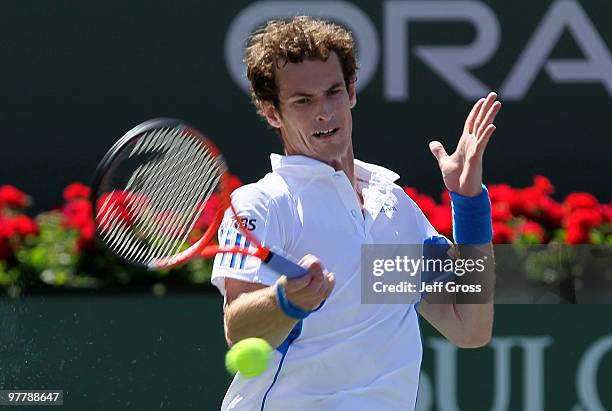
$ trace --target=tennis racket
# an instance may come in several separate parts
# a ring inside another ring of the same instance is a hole
[[[175,266],[197,256],[208,258],[220,253],[237,253],[258,258],[278,273],[293,279],[304,275],[307,271],[288,258],[263,246],[243,224],[231,202],[230,174],[222,154],[212,141],[201,132],[177,119],[161,118],[147,121],[133,128],[114,144],[98,165],[93,179],[91,192],[96,233],[103,244],[121,259],[132,264],[154,270]],[[236,246],[223,247],[212,243],[228,206],[233,215],[234,225],[248,240],[255,250]],[[199,223],[205,215],[209,221],[205,229],[199,230]],[[213,215],[210,220],[211,208]]]

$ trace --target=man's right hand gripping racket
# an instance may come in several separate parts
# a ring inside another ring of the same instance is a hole
[[[244,226],[231,203],[230,175],[222,154],[209,138],[202,133],[179,120],[166,118],[161,118],[145,122],[135,127],[118,140],[106,154],[96,169],[91,191],[94,217],[97,235],[108,248],[124,261],[149,269],[159,269],[180,264],[196,256],[211,257],[219,253],[237,253],[257,257],[278,273],[289,278],[298,278],[308,271],[285,257],[264,247]],[[211,245],[228,206],[233,214],[237,227],[255,248],[254,252],[238,246],[224,247]],[[204,212],[208,203],[215,197],[218,202],[212,221],[201,236],[194,240],[197,222]]]

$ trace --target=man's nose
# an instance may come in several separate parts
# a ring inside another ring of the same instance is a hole
[[[325,100],[319,105],[319,109],[316,117],[317,121],[322,122],[326,122],[332,119],[333,115],[333,107],[332,102]]]

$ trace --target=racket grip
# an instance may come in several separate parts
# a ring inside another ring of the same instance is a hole
[[[265,261],[268,266],[278,273],[282,275],[286,275],[290,279],[301,277],[307,273],[307,270],[296,263],[284,257],[279,254],[270,251],[268,256]]]

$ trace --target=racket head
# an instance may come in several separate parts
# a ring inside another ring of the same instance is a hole
[[[129,263],[149,269],[169,267],[179,264],[198,254],[215,236],[225,210],[230,205],[230,175],[222,154],[212,141],[199,131],[180,120],[169,118],[157,118],[140,124],[129,131],[111,147],[97,167],[92,181],[91,199],[97,238],[110,250],[121,259]],[[198,231],[203,217],[207,220],[203,230]]]

